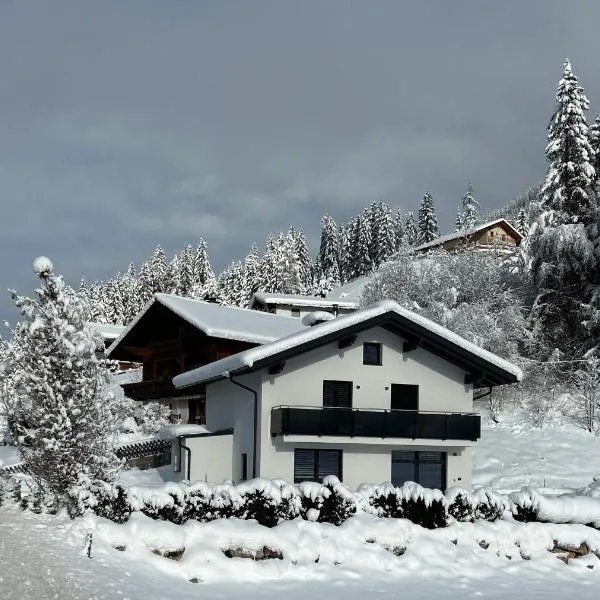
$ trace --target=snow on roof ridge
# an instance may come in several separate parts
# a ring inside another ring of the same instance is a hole
[[[343,308],[352,308],[357,306],[357,303],[353,301],[324,297],[304,295],[272,293],[259,291],[254,293],[250,302],[250,306],[255,298],[264,303],[276,303],[280,300],[284,303],[289,300],[291,305],[296,301],[297,305],[313,306],[328,305],[338,305]]]
[[[270,326],[276,324],[285,325],[282,336],[303,328],[302,324],[297,318],[256,311],[244,308],[225,306],[173,294],[155,293],[152,297],[118,337],[110,346],[106,352],[108,357],[153,305],[157,302],[169,309],[191,325],[198,328],[207,334],[217,337],[247,341],[260,344],[272,342],[280,337],[275,333],[267,331],[246,331],[247,335],[243,335],[243,328],[234,324],[229,328],[211,325],[210,319],[204,320],[185,312],[179,304],[183,301],[188,304],[207,307],[212,311],[219,311],[230,316],[235,313],[250,317],[255,329],[259,330],[268,322]]]
[[[176,376],[172,381],[176,388],[183,388],[207,381],[229,376],[233,372],[246,368],[252,368],[255,362],[316,339],[389,312],[394,312],[440,336],[469,352],[514,375],[517,380],[521,380],[523,375],[521,369],[508,361],[466,340],[457,334],[438,324],[401,306],[393,300],[383,300],[358,311],[289,335],[264,345],[241,352]]]
[[[415,251],[433,247],[451,240],[472,235],[486,228],[497,224],[501,222],[504,222],[522,238],[523,236],[506,218],[499,218],[469,229],[455,232],[441,236],[429,242],[420,245],[414,248]]]

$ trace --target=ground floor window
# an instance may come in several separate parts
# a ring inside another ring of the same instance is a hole
[[[394,486],[401,486],[408,481],[413,481],[427,488],[431,488],[445,490],[446,486],[446,472],[447,454],[443,452],[417,451],[392,451],[392,464],[391,481]]]
[[[303,481],[309,481],[322,482],[323,478],[329,475],[335,475],[338,479],[342,480],[342,450],[333,450],[295,449],[294,454],[294,483],[299,483]]]

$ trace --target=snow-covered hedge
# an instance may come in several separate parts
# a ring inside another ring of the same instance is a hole
[[[463,490],[451,490],[445,495],[439,490],[426,489],[415,483],[408,483],[398,488],[388,483],[380,485],[365,485],[353,493],[334,476],[324,478],[323,484],[310,482],[294,485],[281,480],[256,479],[236,485],[228,484],[211,485],[201,482],[190,484],[168,483],[161,487],[129,487],[111,486],[99,487],[75,499],[80,513],[89,508],[99,515],[120,523],[126,522],[133,512],[140,512],[154,519],[180,524],[190,521],[207,522],[219,519],[235,518],[255,521],[268,527],[300,517],[305,520],[340,525],[357,512],[370,514],[384,518],[403,518],[429,529],[444,527],[452,520],[467,521],[482,519],[493,521],[501,517],[508,505],[502,497],[485,490],[471,494]]]

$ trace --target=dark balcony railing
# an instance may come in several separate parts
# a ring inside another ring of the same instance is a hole
[[[331,436],[455,440],[464,440],[475,441],[480,438],[481,430],[480,416],[472,413],[454,413],[401,410],[378,410],[346,408],[302,407],[281,406],[271,409],[271,437],[290,435],[313,436]]]
[[[171,379],[165,379],[163,380],[150,380],[132,383],[123,384],[122,387],[126,396],[135,400],[156,400],[164,398],[168,398],[186,395],[184,390],[179,390],[174,387]]]

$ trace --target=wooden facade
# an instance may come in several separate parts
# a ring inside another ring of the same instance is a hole
[[[123,388],[126,396],[141,401],[158,400],[170,406],[174,421],[203,424],[205,419],[205,393],[202,387],[196,388],[193,393],[175,389],[171,381],[174,376],[197,367],[245,350],[257,345],[245,342],[210,337],[159,303],[155,303],[140,319],[111,353],[110,359],[142,363],[143,373],[141,382],[124,384]]]

